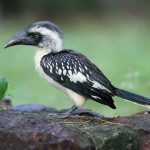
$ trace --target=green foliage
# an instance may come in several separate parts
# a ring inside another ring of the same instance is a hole
[[[8,82],[6,80],[3,76],[0,76],[0,99],[1,101],[4,96],[8,86]]]

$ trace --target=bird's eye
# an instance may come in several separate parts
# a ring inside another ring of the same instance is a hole
[[[37,39],[39,38],[39,35],[35,33],[29,33],[28,36],[32,38]]]
[[[39,37],[39,35],[37,34],[35,34],[33,35],[34,39],[38,39]]]

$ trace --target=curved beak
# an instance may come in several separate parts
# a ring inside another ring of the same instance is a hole
[[[35,42],[34,41],[31,37],[27,36],[27,35],[26,31],[22,31],[20,32],[19,32],[8,41],[4,48],[6,48],[16,45],[34,45]]]

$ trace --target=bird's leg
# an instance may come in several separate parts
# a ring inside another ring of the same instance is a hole
[[[70,116],[78,107],[76,105],[73,105],[69,110],[64,113],[68,116]]]
[[[51,113],[48,115],[50,116],[58,118],[62,118],[63,119],[64,118],[68,118],[70,115],[71,117],[71,115],[78,107],[74,105],[73,105],[70,109],[65,112]]]
[[[58,116],[55,117],[62,118],[68,118],[70,115],[71,117],[71,115],[78,107],[75,105],[73,105],[70,109],[65,112],[61,113],[58,113]]]

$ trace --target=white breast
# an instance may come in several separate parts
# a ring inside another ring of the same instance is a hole
[[[44,72],[40,64],[40,62],[43,56],[47,54],[44,50],[40,49],[39,48],[36,52],[34,59],[35,64],[35,68],[38,73],[39,73],[42,78],[46,79],[49,83],[58,88],[64,91],[65,93],[66,89],[66,88],[62,86],[58,83],[55,81]]]

